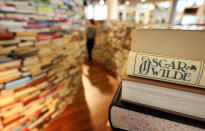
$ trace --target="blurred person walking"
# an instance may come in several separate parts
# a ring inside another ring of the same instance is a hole
[[[87,46],[88,56],[88,60],[91,64],[92,62],[92,50],[94,46],[96,31],[95,26],[94,28],[95,23],[93,19],[91,19],[87,21],[87,27],[86,31],[87,41]]]

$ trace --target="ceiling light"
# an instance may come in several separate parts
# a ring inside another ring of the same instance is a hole
[[[125,5],[129,5],[130,3],[131,2],[127,1],[126,0]]]
[[[147,0],[141,0],[141,2],[145,2]]]
[[[100,0],[99,4],[102,5],[104,5],[104,0]]]

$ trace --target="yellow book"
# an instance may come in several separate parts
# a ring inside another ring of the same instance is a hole
[[[25,31],[23,32],[17,32],[16,35],[18,37],[26,37],[33,36],[37,36],[37,32],[35,31]]]
[[[0,107],[1,107],[10,103],[14,102],[15,100],[13,95],[11,94],[12,95],[0,96]]]

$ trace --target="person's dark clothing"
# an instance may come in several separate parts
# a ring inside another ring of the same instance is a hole
[[[92,51],[94,44],[94,40],[96,39],[92,38],[88,38],[90,39],[87,39],[87,47],[89,59],[89,61],[92,61]]]
[[[86,31],[87,41],[87,47],[89,59],[89,61],[92,61],[92,50],[94,46],[95,38],[96,31],[94,27],[87,27],[87,33]]]

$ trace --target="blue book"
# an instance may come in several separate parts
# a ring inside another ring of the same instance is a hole
[[[11,57],[8,57],[0,59],[0,63],[11,61],[13,59]]]
[[[25,124],[23,124],[14,129],[11,131],[20,131],[26,127],[28,125]]]
[[[13,87],[21,85],[27,83],[31,81],[31,77],[25,77],[18,79],[14,81],[6,83],[5,88],[8,89],[13,88]]]

